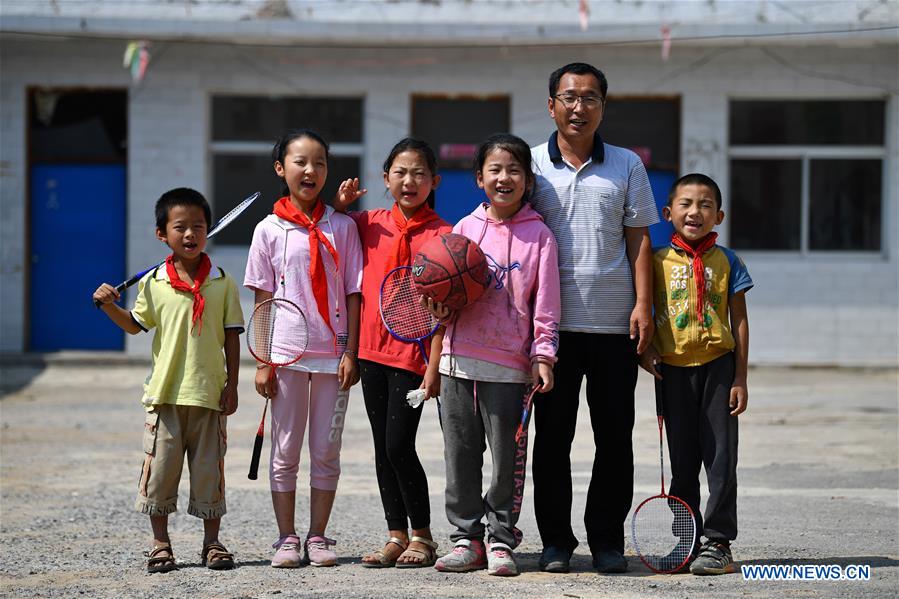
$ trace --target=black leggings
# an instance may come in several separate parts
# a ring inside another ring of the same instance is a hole
[[[423,377],[410,371],[394,368],[367,360],[360,360],[361,379],[365,404],[374,439],[376,472],[388,530],[422,529],[430,526],[429,492],[426,475],[417,454],[415,441],[423,408],[411,408],[406,402],[407,391],[419,388]]]

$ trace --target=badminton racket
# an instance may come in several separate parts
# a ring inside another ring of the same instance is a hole
[[[247,326],[247,343],[249,351],[257,361],[273,367],[270,376],[274,377],[275,368],[289,365],[299,361],[307,347],[309,335],[307,321],[303,311],[295,303],[283,298],[272,298],[262,302],[256,306]],[[263,442],[265,421],[269,397],[266,396],[264,410],[256,435],[248,476],[252,480],[256,480]]]
[[[680,570],[690,559],[696,540],[696,521],[692,509],[680,498],[667,494],[665,490],[662,432],[664,419],[662,382],[656,379],[656,409],[659,433],[661,480],[661,494],[646,499],[637,507],[631,522],[633,544],[640,558],[649,569],[657,573],[671,573]]]
[[[527,442],[529,423],[529,418],[531,411],[534,396],[539,386],[535,384],[527,395],[523,405],[521,420],[515,436],[516,443],[519,443],[523,437],[525,448]]]
[[[244,200],[230,211],[218,221],[214,227],[207,232],[207,239],[211,239],[216,234],[225,228],[232,222],[248,207],[257,199],[261,196],[261,192],[257,192]],[[120,293],[137,283],[141,278],[151,271],[161,266],[164,262],[163,261],[148,268],[134,275],[114,288]],[[101,304],[98,300],[94,300],[94,305],[99,308]]]
[[[417,343],[425,363],[428,363],[426,348],[423,342],[437,330],[438,324],[429,311],[420,304],[420,294],[414,286],[411,266],[400,266],[388,272],[381,285],[379,299],[379,308],[382,321],[389,333],[395,338],[404,342]]]
[[[525,486],[528,439],[528,419],[534,395],[540,386],[534,383],[523,399],[522,419],[515,436],[516,450],[515,467],[513,473],[513,512],[520,513],[522,505]],[[516,527],[513,532],[520,539],[520,532]]]

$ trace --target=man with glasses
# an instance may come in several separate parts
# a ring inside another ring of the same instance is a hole
[[[557,127],[547,142],[531,149],[538,182],[531,201],[555,235],[558,244],[562,300],[558,361],[554,368],[555,389],[535,400],[535,437],[533,461],[536,518],[543,545],[540,566],[543,571],[568,572],[571,554],[578,543],[571,526],[572,484],[570,453],[575,431],[581,383],[585,376],[595,451],[584,519],[594,567],[602,573],[625,572],[624,522],[631,506],[633,491],[632,429],[634,422],[634,395],[639,355],[652,339],[652,255],[648,227],[659,219],[644,166],[635,152],[604,143],[597,132],[606,106],[607,81],[603,73],[587,63],[572,63],[553,72],[549,80],[548,110]]]

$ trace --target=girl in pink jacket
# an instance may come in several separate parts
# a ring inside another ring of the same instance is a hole
[[[450,535],[456,547],[434,565],[438,570],[456,572],[488,568],[489,574],[510,576],[519,573],[512,551],[522,538],[515,525],[519,517],[524,478],[524,457],[514,437],[521,418],[523,400],[534,386],[542,393],[553,387],[552,367],[557,352],[560,296],[556,240],[539,215],[524,201],[534,184],[529,145],[518,137],[497,133],[481,144],[476,157],[476,179],[489,200],[460,221],[452,230],[477,242],[486,256],[493,276],[490,286],[476,303],[443,320],[449,320],[441,355],[442,422],[445,444],[447,517],[456,530]],[[493,460],[493,475],[487,494],[481,495],[483,453],[489,444]],[[445,307],[432,304],[436,315],[446,315]]]

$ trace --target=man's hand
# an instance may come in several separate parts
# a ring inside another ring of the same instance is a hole
[[[652,320],[652,309],[650,304],[642,305],[638,303],[633,310],[630,319],[630,326],[629,331],[631,340],[638,339],[637,351],[638,355],[642,355],[651,342],[654,331],[654,324]]]

